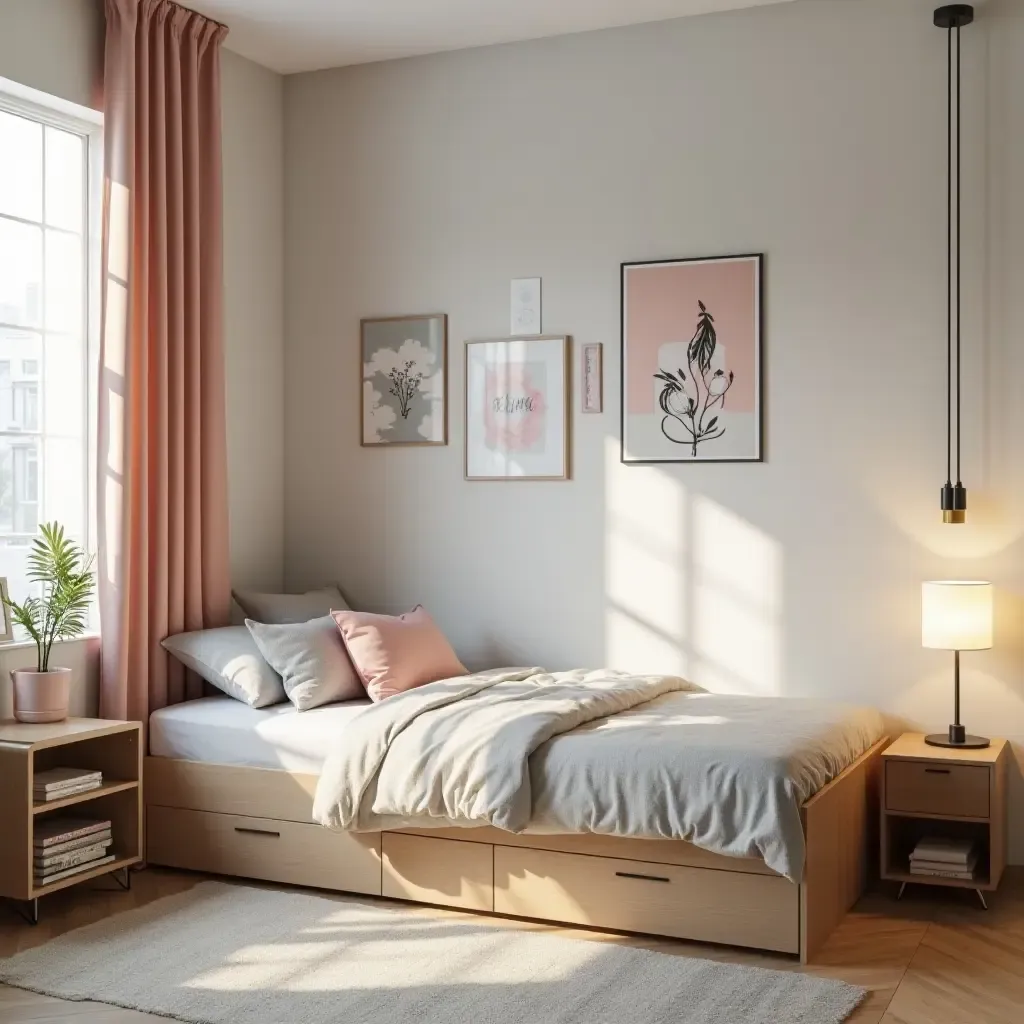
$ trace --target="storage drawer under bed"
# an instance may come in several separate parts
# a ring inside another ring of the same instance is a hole
[[[315,824],[151,805],[146,812],[146,858],[154,864],[333,890],[381,895],[380,833],[355,834],[334,832]]]
[[[618,930],[769,949],[789,953],[799,953],[799,887],[781,876],[705,869],[495,845],[494,850],[494,910],[498,913]]]

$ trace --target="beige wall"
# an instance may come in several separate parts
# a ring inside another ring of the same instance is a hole
[[[852,4],[809,2],[286,78],[286,581],[295,587],[337,579],[357,606],[395,612],[423,601],[471,664],[599,665],[681,672],[714,689],[824,697],[878,705],[900,720],[940,729],[951,717],[951,655],[920,649],[919,582],[929,578],[987,576],[999,585],[997,649],[965,656],[965,719],[974,730],[1011,737],[1024,757],[1024,407],[1018,396],[1024,365],[1024,15],[995,2],[965,34],[965,480],[971,492],[970,525],[944,528],[937,520],[943,460],[945,45],[926,4],[864,0]],[[623,468],[619,461],[619,261],[759,251],[766,252],[766,463]],[[545,330],[605,344],[605,414],[573,417],[574,479],[569,484],[463,482],[463,341],[507,333],[510,277],[543,276]],[[437,310],[450,314],[450,446],[430,449],[371,450],[359,448],[358,318]],[[1014,859],[1024,862],[1024,785],[1014,772]]]
[[[281,583],[283,528],[283,394],[282,390],[283,298],[282,261],[283,239],[283,84],[280,76],[228,51],[223,58],[225,309],[229,483],[232,576],[237,584],[276,587]],[[101,0],[2,0],[0,7],[0,75],[83,105],[101,106],[103,7]],[[10,693],[5,671],[0,673],[0,712]],[[72,650],[68,656],[90,673],[95,665]],[[0,670],[21,653],[0,653]],[[83,692],[95,696],[95,683],[91,674]]]

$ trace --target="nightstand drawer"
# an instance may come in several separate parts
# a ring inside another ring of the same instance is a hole
[[[938,762],[890,760],[886,762],[885,787],[885,808],[890,811],[946,815],[952,817],[988,818],[990,809],[990,769],[986,767]]]

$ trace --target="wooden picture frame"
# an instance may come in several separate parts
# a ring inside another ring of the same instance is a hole
[[[448,445],[448,314],[436,313],[360,319],[360,445],[371,448],[441,446]]]
[[[0,624],[0,643],[4,643],[13,641],[13,624],[11,618],[11,611],[7,603],[9,599],[7,577],[0,577],[0,604],[2,604],[2,624]]]
[[[570,479],[571,338],[567,335],[534,335],[472,340],[466,342],[464,397],[464,478],[468,481],[566,481]],[[510,388],[517,390],[489,396],[487,388]],[[550,409],[552,400],[557,397],[562,409]],[[562,380],[548,380],[551,373]],[[509,353],[510,346],[519,350]]]
[[[628,262],[621,264],[621,462],[628,464],[763,461],[764,415],[764,253]]]

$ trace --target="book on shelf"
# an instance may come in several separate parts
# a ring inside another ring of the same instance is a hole
[[[34,859],[34,867],[37,875],[46,875],[95,860],[106,855],[106,851],[112,844],[112,838],[108,837],[99,842],[88,846],[83,846],[71,851],[53,854],[42,857],[36,855]]]
[[[102,784],[102,772],[97,770],[78,768],[66,768],[60,767],[39,772],[34,775],[33,785],[36,792],[52,792],[62,790],[89,783]]]
[[[68,853],[81,848],[94,845],[112,838],[110,827],[100,831],[92,833],[61,843],[56,843],[46,847],[34,845],[34,855],[36,859],[49,857],[55,855]]]
[[[976,854],[972,854],[965,864],[953,864],[949,862],[914,859],[910,860],[910,872],[914,874],[954,879],[969,880],[973,879],[977,860]]]
[[[98,859],[47,875],[42,876],[36,872],[35,881],[37,885],[42,886],[51,884],[106,864],[113,863],[116,859],[114,854],[109,854]]]
[[[940,862],[964,866],[975,852],[975,842],[970,839],[953,839],[937,837],[925,837],[918,842],[910,856],[911,861],[917,861]]]
[[[34,845],[36,849],[45,848],[72,841],[93,834],[111,829],[111,820],[58,815],[37,822],[34,829]]]
[[[101,788],[102,784],[100,780],[88,782],[51,791],[39,790],[34,790],[34,798],[36,802],[51,802],[64,799]]]

